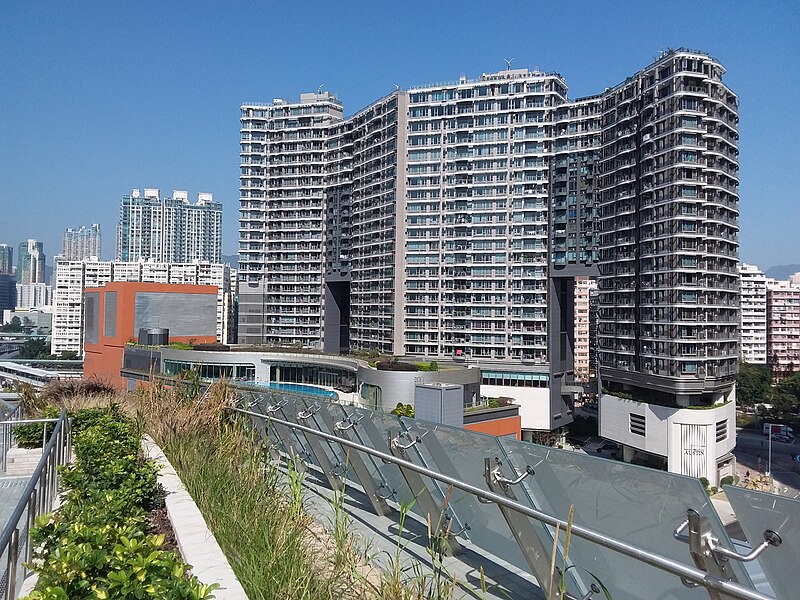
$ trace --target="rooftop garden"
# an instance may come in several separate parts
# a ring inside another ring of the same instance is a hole
[[[458,583],[437,563],[436,538],[431,538],[430,564],[409,564],[402,556],[402,527],[398,535],[398,553],[374,567],[368,546],[354,535],[347,513],[334,503],[336,518],[327,525],[314,520],[307,507],[302,471],[290,462],[287,468],[278,468],[246,426],[224,408],[233,401],[232,390],[223,380],[204,390],[185,382],[169,386],[159,379],[133,393],[116,392],[96,382],[71,383],[69,390],[60,382],[39,394],[27,389],[24,399],[27,416],[49,414],[64,406],[74,415],[76,462],[63,476],[63,508],[41,519],[33,535],[38,548],[35,561],[40,583],[29,600],[76,598],[213,598],[215,591],[189,575],[191,566],[183,563],[176,551],[166,548],[163,532],[151,531],[148,521],[151,511],[163,501],[155,484],[156,469],[139,451],[140,434],[148,434],[162,448],[197,505],[250,599],[344,599],[409,600],[419,598],[451,598]],[[41,442],[41,429],[30,435]]]

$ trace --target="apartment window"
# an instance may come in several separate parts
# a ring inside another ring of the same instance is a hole
[[[728,431],[727,420],[721,420],[716,423],[716,442],[718,443],[727,439],[728,435]]]
[[[641,436],[645,436],[646,432],[645,416],[631,413],[629,416],[629,427],[630,433]]]

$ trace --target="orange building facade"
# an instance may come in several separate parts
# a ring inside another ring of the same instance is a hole
[[[120,377],[120,370],[123,364],[123,355],[126,344],[138,340],[139,329],[162,328],[169,329],[169,342],[200,343],[214,343],[216,339],[217,303],[217,286],[128,282],[113,282],[101,287],[85,289],[83,334],[84,344],[84,376],[99,378],[121,389],[126,388],[126,381]]]
[[[517,415],[509,417],[493,419],[474,423],[464,424],[463,428],[467,430],[488,434],[500,437],[509,436],[513,436],[516,440],[521,440],[521,417]]]

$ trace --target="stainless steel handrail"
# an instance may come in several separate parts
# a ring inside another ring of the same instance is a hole
[[[568,525],[567,521],[510,500],[506,497],[475,486],[392,455],[344,438],[272,416],[233,407],[227,407],[230,411],[270,421],[302,431],[376,457],[387,463],[393,463],[481,498],[509,508],[545,524],[565,530]],[[776,600],[771,596],[766,595],[735,582],[718,579],[701,570],[689,566],[667,557],[632,545],[625,542],[579,525],[571,524],[572,535],[589,541],[677,576],[684,580],[696,583],[708,589],[723,593],[728,596],[744,600]]]
[[[16,598],[18,560],[24,550],[29,561],[31,557],[30,530],[38,516],[51,510],[58,491],[58,475],[57,466],[68,463],[71,450],[71,423],[64,408],[57,419],[34,419],[23,421],[12,421],[13,424],[51,422],[55,421],[55,426],[47,444],[43,448],[42,455],[15,508],[0,534],[0,553],[8,553],[7,561],[2,578],[4,589],[0,586],[4,599],[9,600]],[[20,523],[27,509],[26,524],[21,528]]]
[[[2,453],[2,467],[4,472],[6,469],[6,465],[8,449],[11,447],[13,439],[12,425],[8,423],[14,423],[18,421],[20,416],[22,413],[22,405],[20,402],[3,422],[0,428],[0,453]]]

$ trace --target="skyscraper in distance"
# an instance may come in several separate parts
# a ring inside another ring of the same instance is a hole
[[[99,224],[92,224],[89,226],[82,226],[78,229],[69,228],[65,232],[62,239],[62,247],[61,258],[64,260],[81,260],[92,257],[101,258],[101,233]]]
[[[135,188],[130,195],[123,196],[120,205],[120,215],[117,227],[116,256],[117,261],[130,261],[149,260],[172,262],[206,261],[218,263],[221,259],[222,235],[222,204],[213,201],[213,195],[209,193],[200,193],[196,204],[190,204],[187,192],[176,190],[170,198],[161,199],[159,189],[147,188],[142,192]]]
[[[13,274],[13,247],[7,244],[0,244],[0,274]]]
[[[18,250],[16,278],[17,283],[21,284],[44,283],[45,279],[45,264],[46,258],[43,249],[43,243],[33,239],[28,239],[27,241],[20,243]]]

